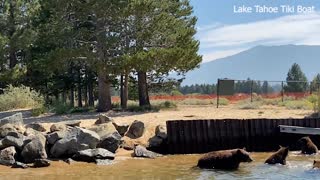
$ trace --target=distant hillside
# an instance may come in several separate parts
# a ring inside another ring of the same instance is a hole
[[[183,85],[198,84],[204,83],[209,84],[216,83],[218,78],[247,79],[247,78],[259,80],[285,80],[288,71],[293,63],[298,63],[310,81],[317,73],[320,73],[320,46],[290,45],[284,45],[282,46],[258,46],[229,57],[223,58],[202,64],[199,69],[187,73],[186,79],[184,80]]]

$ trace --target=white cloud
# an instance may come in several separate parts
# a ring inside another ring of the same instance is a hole
[[[208,25],[207,28],[203,28],[202,31],[199,31],[197,36],[201,43],[201,48],[206,50],[204,51],[213,53],[204,54],[204,61],[208,61],[208,59],[214,60],[221,55],[229,55],[240,49],[247,49],[257,45],[282,45],[286,44],[313,45],[320,45],[320,13],[312,13],[310,14],[302,14],[286,16],[267,20],[241,24],[231,25],[222,25],[218,23],[213,24],[212,26]],[[221,51],[217,51],[217,49],[222,49]]]

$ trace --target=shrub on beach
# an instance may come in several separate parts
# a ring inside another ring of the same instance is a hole
[[[0,111],[5,111],[15,109],[29,108],[36,109],[43,109],[44,105],[44,98],[37,92],[29,87],[24,86],[14,87],[10,84],[8,87],[4,89],[4,93],[0,95]]]

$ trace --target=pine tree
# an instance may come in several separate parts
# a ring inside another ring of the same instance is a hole
[[[302,71],[299,65],[295,63],[294,63],[290,69],[289,69],[286,80],[288,81],[287,84],[284,89],[285,89],[286,92],[302,92],[306,91],[308,86],[307,79],[305,75]],[[299,81],[297,82],[289,82],[291,81]]]

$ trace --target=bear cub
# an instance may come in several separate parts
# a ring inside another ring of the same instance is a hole
[[[249,162],[253,161],[250,156],[248,152],[244,149],[233,149],[229,150],[225,150],[217,151],[210,152],[202,156],[198,161],[197,167],[201,168],[212,169],[212,168],[217,169],[236,169],[238,168],[240,163],[243,162]]]
[[[317,147],[312,141],[309,137],[303,137],[297,142],[300,144],[301,148],[301,153],[304,154],[314,154],[318,153],[318,149]]]
[[[284,147],[280,146],[280,149],[269,157],[265,162],[267,164],[279,164],[286,165],[286,159],[288,155],[289,151],[289,148],[288,147]]]

